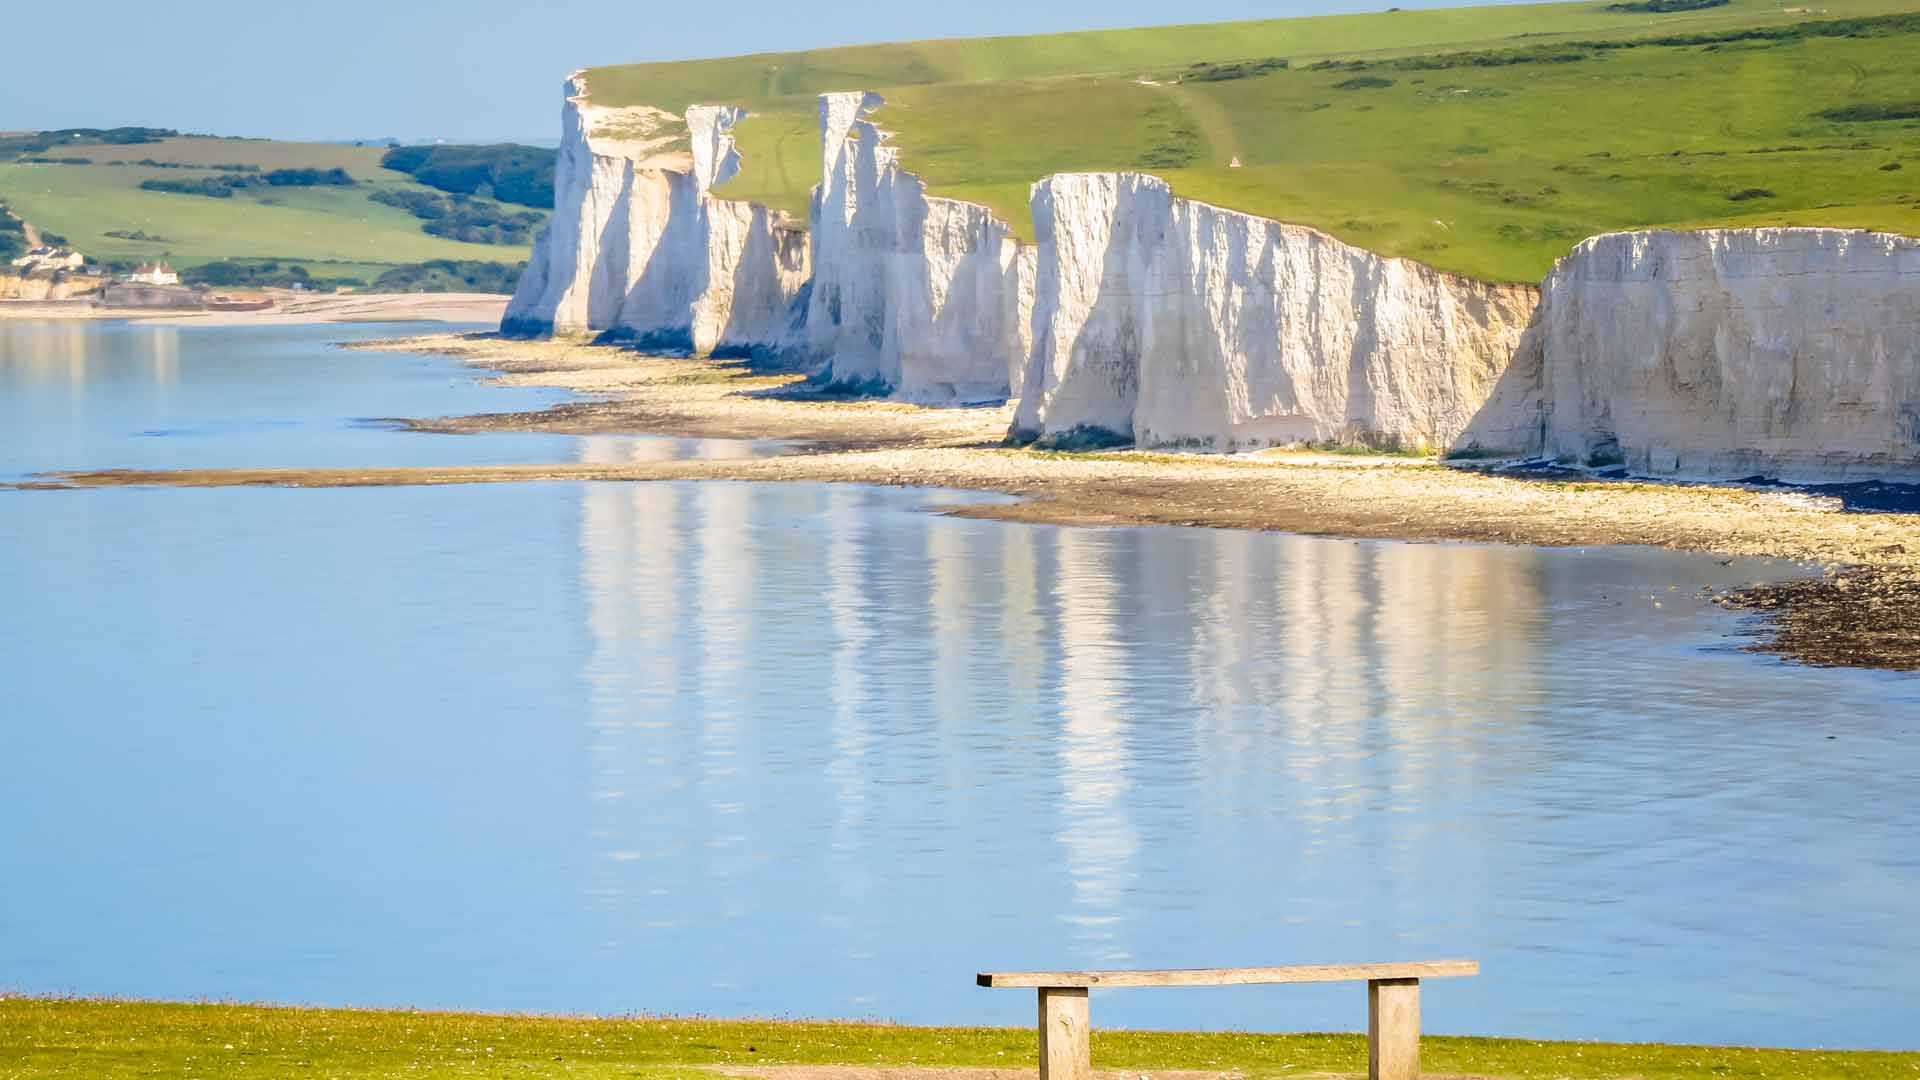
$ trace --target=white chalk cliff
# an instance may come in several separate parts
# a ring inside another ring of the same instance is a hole
[[[1920,477],[1920,240],[1888,234],[1817,228],[1618,232],[1589,238],[1560,261],[1546,280],[1534,337],[1513,363],[1511,395],[1498,395],[1497,405],[1536,408],[1542,420],[1536,448],[1550,457],[1594,464],[1622,464],[1637,474],[1708,478],[1772,477],[1802,481]]]
[[[1522,336],[1538,297],[1530,287],[1491,285],[1359,249],[1312,229],[1263,219],[1176,197],[1163,180],[1142,174],[1054,175],[1034,186],[1033,206],[1039,248],[1034,349],[1022,383],[1016,428],[1034,435],[1088,427],[1129,434],[1143,444],[1227,449],[1328,441],[1439,447],[1452,443],[1478,411]]]
[[[1016,398],[1015,436],[1065,439],[1094,430],[1147,445],[1225,449],[1324,441],[1547,456],[1671,476],[1920,479],[1920,240],[1817,228],[1623,233],[1590,238],[1560,262],[1541,288],[1483,283],[1351,246],[1325,234],[1176,197],[1161,179],[1130,173],[1053,175],[1032,188],[1037,244],[1023,245],[983,206],[930,195],[870,118],[880,98],[856,91],[820,97],[821,171],[805,233],[763,208],[711,193],[744,166],[731,137],[741,109],[699,105],[678,118],[654,109],[594,107],[578,77],[569,83],[553,216],[502,324],[509,334],[598,334],[660,347],[772,357],[836,384],[932,404]]]
[[[927,195],[921,178],[901,168],[885,132],[865,117],[882,103],[877,95],[854,92],[822,95],[820,105],[823,168],[812,209],[812,259],[815,270],[804,339],[806,355],[824,365],[830,381],[886,387],[905,399],[929,403],[1006,399],[1017,359],[1026,355],[1033,264],[1006,226],[981,205]]]
[[[806,233],[756,204],[714,198],[709,190],[741,167],[730,129],[744,113],[735,108],[695,106],[682,119],[654,108],[602,108],[591,104],[578,74],[569,81],[555,179],[556,201],[553,219],[539,238],[501,326],[509,334],[588,334],[633,338],[648,344],[700,352],[752,348],[787,335],[808,277]]]

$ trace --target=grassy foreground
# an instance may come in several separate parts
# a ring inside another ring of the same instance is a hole
[[[1915,0],[1831,0],[1815,8],[1746,0],[1662,13],[1584,2],[1410,11],[1057,35],[920,42],[593,69],[586,79],[597,104],[649,104],[677,111],[692,103],[742,103],[753,113],[738,129],[745,169],[720,192],[805,216],[809,190],[819,177],[816,93],[870,88],[888,99],[876,120],[895,133],[906,165],[926,178],[933,192],[985,203],[1030,238],[1029,184],[1053,172],[1130,169],[1166,176],[1181,194],[1256,214],[1314,225],[1363,247],[1492,280],[1535,281],[1580,238],[1614,228],[1809,223],[1920,233],[1920,96],[1912,58],[1920,53]]]
[[[598,1019],[13,998],[0,1000],[0,1078],[184,1076],[232,1077],[666,1077],[707,1075],[714,1066],[808,1065],[1033,1068],[1036,1036],[1026,1029],[929,1028],[843,1023],[626,1018]],[[1909,1078],[1920,1075],[1920,1054],[1770,1050],[1432,1037],[1423,1040],[1423,1064],[1427,1072],[1521,1078],[1680,1080],[1733,1076],[1762,1080],[1799,1080]],[[1365,1073],[1364,1036],[1094,1031],[1093,1048],[1096,1069],[1238,1071],[1253,1079],[1325,1072]]]

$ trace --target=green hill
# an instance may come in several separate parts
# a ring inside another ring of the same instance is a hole
[[[520,243],[471,243],[428,233],[430,222],[408,207],[443,215],[452,208],[449,196],[381,163],[386,147],[302,143],[176,135],[139,129],[119,129],[119,133],[53,133],[0,138],[0,203],[101,263],[128,264],[164,258],[180,269],[233,260],[269,260],[304,267],[316,280],[349,279],[370,283],[391,269],[437,260],[515,264],[528,257],[531,230],[545,217],[519,207],[503,207],[486,197],[464,200],[459,209],[469,217],[515,219],[510,234]],[[501,228],[468,229],[466,235],[503,235]],[[354,183],[342,184],[334,170],[342,170]]]
[[[874,89],[889,102],[874,119],[895,133],[905,163],[938,193],[985,203],[1029,236],[1028,185],[1054,171],[1133,169],[1164,175],[1181,194],[1243,211],[1317,226],[1360,246],[1493,280],[1536,281],[1578,238],[1613,229],[1659,225],[1823,224],[1920,233],[1920,8],[1913,0],[1836,0],[1816,10],[1766,0],[1597,2],[1428,10],[1055,35],[905,43],[594,69],[586,75],[593,101],[606,105],[744,104],[753,114],[737,129],[745,170],[718,192],[802,214],[819,172],[815,96],[825,90]]]

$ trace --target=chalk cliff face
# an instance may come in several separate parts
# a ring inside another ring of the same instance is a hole
[[[1097,429],[1142,445],[1231,449],[1318,441],[1449,448],[1510,457],[1539,454],[1659,475],[1920,478],[1920,240],[1819,228],[1625,233],[1590,238],[1559,263],[1542,288],[1481,283],[1350,246],[1322,233],[1178,198],[1156,177],[1123,173],[1054,175],[1033,186],[1037,245],[1023,245],[983,206],[930,196],[869,116],[882,102],[867,92],[820,98],[821,168],[808,234],[752,204],[715,198],[710,190],[743,168],[731,134],[741,109],[698,105],[679,118],[655,109],[594,107],[577,77],[569,85],[553,215],[507,313],[507,333],[603,334],[661,348],[748,353],[810,370],[833,383],[932,404],[1016,398],[1015,435],[1034,439]]]
[[[97,287],[97,280],[89,279],[74,280],[70,279],[56,283],[50,277],[26,276],[0,271],[0,300],[62,300],[82,295]]]
[[[812,262],[815,273],[806,322],[805,349],[834,382],[889,388],[905,399],[924,402],[1004,400],[1010,392],[1010,373],[1026,353],[1033,262],[1012,238],[1010,229],[983,206],[927,195],[923,181],[900,167],[897,151],[886,145],[886,133],[865,117],[882,102],[876,94],[835,93],[820,98],[823,169],[812,210]]]
[[[1541,447],[1549,456],[1595,464],[1620,463],[1639,474],[1729,478],[1761,474],[1791,480],[1920,477],[1920,240],[1886,234],[1811,228],[1647,232],[1608,234],[1587,239],[1558,264],[1545,283],[1535,345],[1516,358],[1512,382],[1538,395],[1543,403]]]
[[[556,212],[538,241],[501,326],[508,334],[600,334],[700,352],[754,347],[787,335],[808,275],[806,235],[758,205],[713,198],[708,189],[740,168],[730,129],[744,113],[734,108],[695,106],[682,118],[651,108],[603,108],[590,104],[578,75],[569,82],[556,175]]]
[[[1538,297],[1531,287],[1490,285],[1357,249],[1322,233],[1174,197],[1165,181],[1135,173],[1051,176],[1034,187],[1033,208],[1039,243],[1034,348],[1022,381],[1016,431],[1037,436],[1093,427],[1132,437],[1142,444],[1227,449],[1323,441],[1405,446],[1448,446],[1468,427],[1517,347]]]

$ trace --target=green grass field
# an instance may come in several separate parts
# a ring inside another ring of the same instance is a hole
[[[40,156],[86,158],[91,165],[0,163],[0,200],[40,228],[56,232],[88,256],[105,261],[142,261],[165,257],[178,268],[233,258],[269,258],[302,264],[318,277],[353,277],[369,281],[391,266],[441,259],[515,263],[528,257],[528,247],[464,243],[424,234],[420,221],[401,209],[372,202],[367,196],[378,189],[432,191],[400,173],[380,168],[381,148],[180,136],[146,144],[57,148]],[[226,199],[141,190],[145,180],[191,180],[223,174],[207,168],[219,164],[257,166],[264,171],[295,168],[344,168],[360,183],[351,187],[289,187],[245,189]],[[157,241],[109,236],[112,232],[146,234]],[[189,167],[167,168],[138,165],[143,159]]]
[[[293,168],[345,168],[359,177],[376,174],[384,147],[312,143],[283,142],[264,139],[181,136],[148,143],[105,145],[91,144],[50,149],[42,156],[84,158],[97,163],[152,161],[191,166],[251,164],[265,170]]]
[[[0,1000],[0,1076],[10,1080],[64,1077],[96,1079],[189,1075],[244,1080],[306,1076],[356,1080],[375,1077],[715,1078],[713,1067],[806,1064],[877,1066],[1034,1068],[1035,1036],[1031,1029],[925,1028],[851,1023],[525,1017],[440,1013],[275,1009],[245,1006],[130,1003],[13,998]],[[1423,1067],[1429,1072],[1533,1080],[1691,1080],[1732,1076],[1750,1080],[1908,1080],[1920,1074],[1920,1054],[1775,1050],[1429,1037],[1422,1044]],[[1253,1080],[1329,1072],[1365,1075],[1365,1036],[1101,1031],[1091,1038],[1095,1068],[1135,1070],[1186,1069],[1241,1073]]]
[[[1736,0],[1723,6],[1660,15],[1611,12],[1600,2],[1399,12],[1061,35],[912,43],[594,69],[586,77],[598,104],[743,103],[754,114],[738,127],[745,171],[720,191],[802,215],[818,173],[815,94],[824,90],[874,89],[889,100],[875,119],[894,132],[907,164],[937,193],[984,202],[1030,237],[1028,187],[1054,171],[1133,169],[1165,176],[1181,194],[1252,213],[1314,225],[1361,246],[1493,280],[1535,281],[1577,240],[1603,230],[1660,225],[1824,224],[1920,233],[1920,119],[1845,121],[1815,115],[1833,107],[1920,101],[1920,18],[1863,34],[1574,50],[1570,42],[1624,43],[1920,12],[1913,0],[1838,0],[1815,11],[1762,0]],[[1222,81],[1185,80],[1190,65],[1286,58],[1289,69]],[[1558,46],[1579,59],[1441,66],[1433,60],[1468,50],[1504,60]]]

